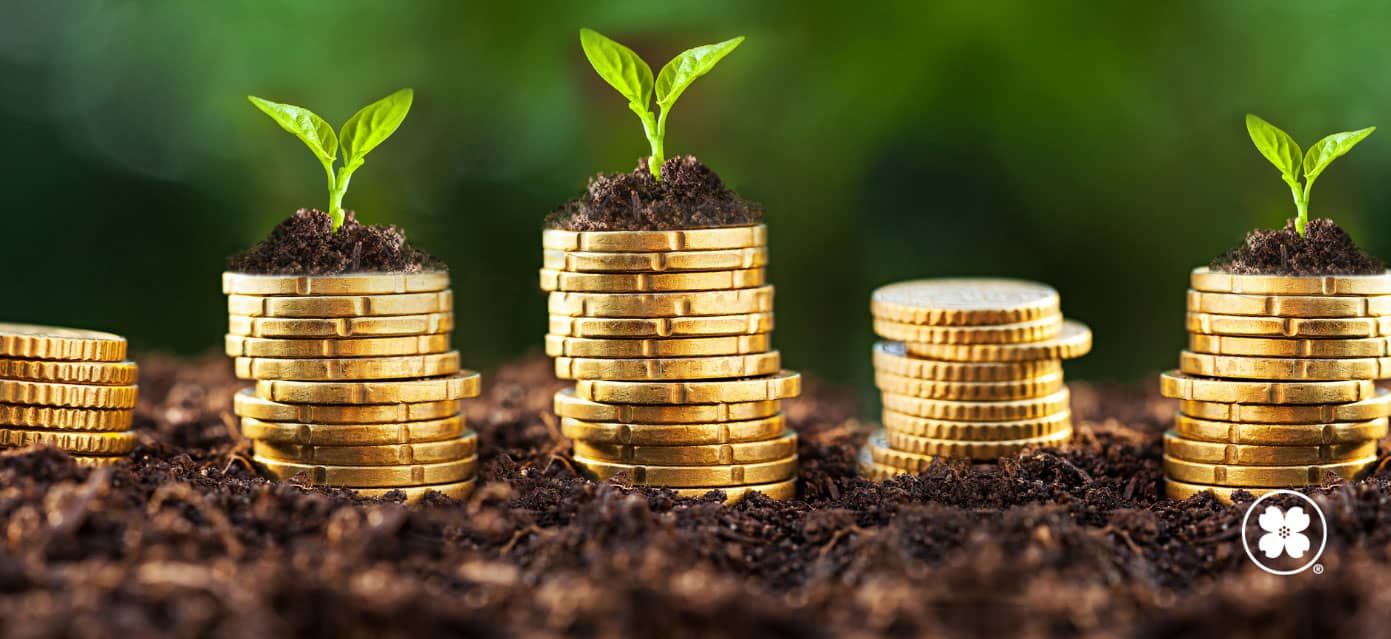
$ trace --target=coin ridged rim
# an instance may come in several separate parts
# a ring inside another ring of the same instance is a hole
[[[461,356],[456,350],[443,353],[416,355],[377,357],[312,359],[300,358],[234,358],[234,371],[237,378],[254,380],[345,381],[406,379],[447,375],[460,371]]]
[[[1064,378],[1061,372],[1024,380],[981,382],[968,382],[925,380],[901,376],[877,370],[874,375],[875,386],[883,392],[929,399],[939,399],[973,401],[986,401],[1026,399],[1048,395],[1058,391],[1064,384]]]
[[[50,382],[36,382],[0,379],[0,403],[77,408],[126,409],[135,407],[139,387],[135,385],[109,386],[80,385]]]
[[[1391,392],[1382,389],[1372,398],[1356,402],[1344,402],[1308,405],[1276,405],[1185,400],[1180,402],[1180,413],[1198,418],[1234,422],[1299,424],[1315,424],[1337,422],[1355,422],[1391,416]]]
[[[259,296],[234,294],[227,297],[228,314],[258,317],[298,318],[326,318],[372,316],[417,315],[452,311],[454,303],[452,290],[431,292],[376,295],[325,296]]]
[[[458,438],[468,430],[466,420],[461,414],[445,418],[396,423],[363,423],[333,424],[277,422],[245,417],[241,418],[240,431],[243,437],[274,444],[318,446],[375,446],[426,443]]]
[[[1209,314],[1188,312],[1185,319],[1187,331],[1201,334],[1258,337],[1305,338],[1366,338],[1391,336],[1391,316],[1350,318],[1287,318]]]
[[[677,488],[711,488],[780,482],[795,477],[798,469],[798,459],[795,454],[787,458],[761,463],[706,466],[684,466],[625,464],[588,458],[578,455],[574,455],[574,461],[592,478],[598,481],[607,480],[621,473],[627,473],[628,478],[634,485],[650,485]]]
[[[761,268],[713,271],[663,273],[578,273],[542,268],[539,274],[540,288],[545,291],[556,291],[626,293],[726,290],[758,287],[766,284],[766,270]]]
[[[1277,295],[1391,295],[1391,271],[1376,275],[1338,275],[1302,276],[1252,275],[1215,272],[1206,267],[1200,267],[1193,270],[1190,276],[1190,285],[1193,289],[1206,292]]]
[[[88,455],[70,455],[70,457],[77,465],[90,468],[97,468],[114,466],[123,461],[129,460],[131,456],[127,455],[100,456]]]
[[[881,420],[885,431],[902,433],[908,435],[930,439],[976,441],[975,442],[1031,439],[1052,434],[1072,426],[1071,411],[1066,409],[1048,416],[1027,420],[1000,422],[968,422],[922,418],[886,409],[881,413]]]
[[[0,404],[0,425],[23,428],[53,429],[100,432],[122,431],[130,429],[134,420],[134,413],[131,409],[118,410],[71,408],[9,404]]]
[[[545,353],[551,357],[574,357],[610,359],[644,358],[700,357],[743,355],[765,352],[771,349],[771,332],[762,334],[687,338],[666,338],[606,339],[566,337],[547,334],[545,338]]]
[[[375,357],[442,353],[450,350],[450,335],[444,334],[367,338],[329,339],[294,339],[249,337],[229,334],[224,337],[224,352],[230,357],[295,358],[324,358]]]
[[[49,446],[73,453],[101,456],[122,455],[128,454],[134,449],[137,439],[134,430],[118,431],[82,431],[0,428],[0,448],[22,448],[34,445]]]
[[[0,378],[29,381],[118,386],[133,385],[138,381],[138,366],[133,362],[81,362],[65,361],[0,359]]]
[[[463,406],[459,400],[449,400],[368,405],[334,405],[307,403],[285,403],[264,399],[256,395],[254,388],[244,388],[234,395],[234,414],[244,418],[252,418],[266,421],[334,425],[373,423],[377,424],[433,420],[456,416]]]
[[[1021,421],[1046,417],[1070,408],[1070,390],[1065,386],[1056,393],[1043,397],[1020,400],[992,401],[960,401],[927,399],[881,392],[881,400],[885,408],[900,413],[922,418],[969,422],[1004,422]]]
[[[694,446],[743,443],[774,439],[786,430],[786,418],[782,413],[767,417],[736,421],[683,424],[632,424],[612,422],[592,422],[566,417],[561,418],[561,431],[564,436],[573,440],[597,444],[631,445],[638,446]]]
[[[1193,462],[1247,466],[1289,466],[1315,464],[1338,463],[1377,455],[1377,444],[1376,440],[1313,445],[1284,444],[1280,445],[1252,444],[1237,444],[1187,439],[1175,430],[1164,432],[1163,439],[1164,453],[1176,459]]]
[[[1055,338],[1031,343],[1003,344],[934,344],[905,342],[905,349],[910,356],[958,362],[1013,362],[1056,359],[1061,360],[1071,359],[1085,355],[1092,348],[1092,332],[1084,323],[1065,318],[1059,333]]]
[[[454,327],[454,317],[452,312],[398,316],[332,318],[259,318],[229,314],[228,333],[233,335],[264,338],[288,338],[295,339],[414,336],[450,333]]]
[[[405,495],[404,504],[414,504],[419,502],[431,491],[440,492],[443,496],[458,500],[467,499],[476,489],[476,477],[462,481],[440,484],[417,486],[377,488],[350,487],[361,497],[382,497],[393,491],[402,491]]]
[[[876,318],[907,324],[942,326],[961,326],[1028,322],[1060,314],[1060,296],[1052,286],[1023,280],[992,278],[944,278],[897,282],[879,287],[871,294],[871,313]],[[960,297],[954,299],[948,294],[962,290],[973,293],[970,300]],[[1002,288],[1014,296],[999,297]],[[983,293],[997,293],[993,298]]]
[[[1225,403],[1260,404],[1323,404],[1360,401],[1374,396],[1377,390],[1371,380],[1308,381],[1266,381],[1236,380],[1194,377],[1174,369],[1161,374],[1161,395],[1170,398]]]
[[[801,390],[801,377],[798,373],[784,370],[772,375],[750,379],[682,382],[644,382],[601,380],[578,380],[574,391],[577,397],[603,403],[638,404],[707,404],[777,400],[798,396]]]
[[[894,478],[900,475],[914,475],[916,474],[905,470],[868,460],[862,459],[858,461],[857,470],[861,476],[872,481],[878,482]],[[864,450],[863,455],[868,455],[868,451]]]
[[[118,362],[125,359],[127,352],[126,338],[110,333],[62,327],[52,327],[28,324],[0,323],[0,357],[29,359],[101,362]]]
[[[663,231],[574,231],[555,229],[545,229],[542,233],[542,244],[544,249],[597,252],[631,252],[654,251],[709,250],[765,246],[767,242],[767,227],[763,224],[698,229]]]
[[[379,488],[421,486],[429,484],[445,484],[473,478],[477,466],[478,458],[474,456],[448,462],[394,466],[356,466],[304,464],[253,457],[253,462],[267,474],[278,480],[290,479],[303,471],[314,487],[320,485],[357,488]]]
[[[1263,495],[1278,489],[1266,489],[1251,487],[1234,487],[1203,485],[1184,482],[1165,478],[1165,494],[1167,498],[1177,501],[1182,501],[1205,492],[1211,492],[1219,503],[1229,504],[1233,503],[1233,494],[1238,491],[1245,491],[1256,497]]]
[[[1058,446],[1070,441],[1074,432],[1069,427],[1044,436],[1018,440],[972,441],[944,440],[919,437],[895,431],[882,431],[878,434],[887,447],[899,453],[908,453],[932,457],[967,458],[977,460],[988,460],[1011,456],[1029,447],[1042,446]]]
[[[553,400],[553,409],[557,416],[591,422],[607,422],[631,425],[661,424],[707,424],[742,421],[771,417],[780,414],[781,402],[777,400],[678,405],[673,406],[594,402],[576,396],[573,388],[565,388],[555,393]]]
[[[573,317],[550,315],[548,325],[549,334],[565,337],[600,338],[643,338],[706,337],[748,335],[770,333],[774,327],[774,313],[750,313],[716,316],[657,318],[607,318]]]
[[[433,441],[398,444],[327,446],[322,445],[284,444],[262,440],[253,441],[253,454],[259,458],[314,465],[371,466],[393,466],[439,463],[469,458],[477,455],[477,434],[471,430],[456,437]]]
[[[703,445],[658,445],[611,444],[578,439],[573,440],[574,454],[581,457],[615,463],[646,465],[677,466],[701,466],[747,464],[771,462],[797,455],[797,436],[795,432],[786,431],[775,437],[756,441]]]
[[[554,357],[554,368],[556,376],[561,379],[580,379],[626,381],[673,381],[741,378],[776,374],[781,368],[781,356],[777,350],[754,354],[702,357],[666,358],[618,358],[614,359]]]
[[[1332,473],[1345,479],[1353,479],[1376,462],[1376,456],[1337,463],[1281,466],[1244,466],[1200,463],[1177,459],[1166,454],[1163,458],[1165,476],[1181,482],[1236,487],[1283,488],[1321,484],[1326,473]]]
[[[1188,440],[1209,442],[1221,444],[1287,446],[1311,446],[1350,443],[1381,439],[1388,434],[1388,418],[1384,417],[1363,421],[1298,424],[1280,423],[1234,422],[1206,419],[1180,414],[1175,417],[1175,429],[1180,436]]]
[[[1006,344],[1045,341],[1058,337],[1064,323],[1061,315],[1021,323],[969,326],[933,326],[906,324],[879,319],[873,321],[874,332],[882,338],[895,341],[941,344]]]
[[[747,269],[765,267],[768,262],[768,252],[766,246],[755,247],[682,251],[602,252],[543,249],[543,268],[572,272],[602,273],[663,272],[690,272]]]
[[[775,289],[771,284],[758,287],[711,291],[662,293],[606,293],[552,292],[548,294],[548,311],[551,315],[577,317],[622,318],[690,317],[773,312]]]
[[[1295,318],[1340,318],[1369,317],[1391,315],[1391,295],[1375,296],[1350,296],[1340,297],[1322,296],[1254,295],[1197,291],[1190,289],[1187,293],[1188,311],[1226,315],[1286,317]]]
[[[1218,355],[1241,356],[1315,358],[1328,359],[1363,357],[1391,357],[1391,338],[1299,339],[1213,335],[1189,333],[1189,351]]]
[[[1186,374],[1215,377],[1268,380],[1311,380],[1334,381],[1352,379],[1383,379],[1391,376],[1391,358],[1349,358],[1327,359],[1276,358],[1215,355],[1181,351],[1180,356],[1180,370]]]
[[[362,382],[325,382],[282,380],[259,380],[256,385],[256,394],[262,398],[277,402],[296,404],[348,404],[353,405],[431,402],[471,398],[479,395],[481,388],[481,374],[466,370],[447,377],[421,379]]]
[[[727,496],[724,503],[729,504],[737,503],[755,492],[761,493],[773,500],[780,501],[794,498],[796,494],[797,477],[793,477],[784,481],[760,484],[737,486],[685,488],[673,489],[679,497],[701,497],[713,490],[721,491]]]
[[[908,356],[904,343],[880,341],[874,345],[872,351],[872,365],[877,370],[909,378],[955,382],[991,382],[1024,380],[1062,372],[1061,360],[1042,360],[1018,362],[959,362],[925,359]]]
[[[222,292],[228,295],[237,294],[271,296],[328,296],[398,294],[440,291],[449,288],[449,275],[447,271],[432,271],[419,273],[359,273],[335,275],[273,275],[226,272],[222,273]]]

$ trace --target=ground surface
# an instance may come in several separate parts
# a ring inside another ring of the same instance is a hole
[[[0,636],[225,637],[322,636],[762,636],[1199,636],[1386,635],[1391,599],[1391,516],[1386,475],[1316,493],[1333,531],[1322,574],[1280,578],[1261,573],[1244,558],[1236,532],[1242,510],[1199,499],[1181,505],[1161,498],[1160,436],[1173,404],[1136,392],[1074,387],[1079,437],[1068,450],[1034,452],[998,465],[940,467],[919,477],[874,484],[854,477],[854,452],[867,430],[844,395],[814,384],[786,409],[802,436],[802,496],[783,504],[757,498],[734,507],[584,481],[573,474],[549,408],[554,382],[545,359],[523,362],[490,375],[484,398],[471,402],[470,419],[481,434],[483,487],[469,500],[409,508],[267,482],[247,468],[247,447],[229,431],[232,379],[224,357],[189,363],[147,358],[138,413],[141,442],[133,462],[108,470],[81,470],[56,451],[19,451],[0,455]]]

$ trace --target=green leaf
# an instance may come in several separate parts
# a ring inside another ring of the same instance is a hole
[[[1287,182],[1296,181],[1301,162],[1302,151],[1298,144],[1284,131],[1253,114],[1246,114],[1246,125],[1251,139],[1263,156],[1279,169]]]
[[[397,130],[407,115],[413,102],[413,91],[409,89],[402,89],[365,107],[352,116],[342,127],[340,134],[346,165],[354,165],[361,164],[365,155],[383,142]]]
[[[1352,147],[1375,131],[1375,127],[1370,127],[1355,131],[1335,133],[1325,137],[1311,146],[1304,158],[1303,165],[1306,180],[1311,183],[1322,173],[1333,160],[1347,153]]]
[[[328,169],[337,158],[338,140],[332,127],[322,118],[310,111],[301,107],[269,101],[253,96],[247,96],[252,104],[276,121],[280,126],[303,141]]]
[[[655,89],[658,103],[664,111],[669,109],[693,81],[706,74],[721,60],[741,44],[745,37],[741,36],[723,42],[692,48],[676,56],[663,67],[656,80]]]
[[[580,29],[580,36],[582,47],[587,58],[598,74],[625,97],[635,111],[639,109],[647,110],[650,103],[653,89],[653,74],[649,65],[629,48],[590,29]]]

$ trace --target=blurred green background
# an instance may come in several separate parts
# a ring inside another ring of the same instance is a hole
[[[967,274],[1016,276],[1048,282],[1062,291],[1065,312],[1094,326],[1097,347],[1067,369],[1071,378],[1135,380],[1177,363],[1187,274],[1258,226],[1278,226],[1293,209],[1287,189],[1247,140],[1241,116],[1251,110],[1287,129],[1305,146],[1326,133],[1389,122],[1391,79],[1384,66],[1391,4],[1340,2],[1103,3],[1099,2],[508,2],[10,2],[0,23],[0,210],[3,214],[2,318],[107,329],[127,334],[137,349],[197,353],[220,347],[226,316],[218,279],[225,255],[252,244],[293,209],[325,203],[322,169],[307,150],[244,100],[251,93],[312,108],[337,125],[358,107],[402,86],[415,87],[417,103],[402,129],[357,172],[345,203],[367,222],[400,224],[417,243],[451,264],[459,316],[455,340],[470,366],[487,369],[541,344],[546,310],[536,283],[541,218],[599,171],[629,170],[647,148],[637,120],[587,66],[576,31],[587,25],[629,44],[658,66],[683,48],[745,34],[748,42],[683,97],[670,120],[668,153],[694,153],[768,210],[780,345],[788,367],[865,387],[870,376],[868,295],[879,284],[908,278]],[[1313,214],[1332,216],[1374,253],[1391,257],[1391,136],[1376,134],[1318,180]]]

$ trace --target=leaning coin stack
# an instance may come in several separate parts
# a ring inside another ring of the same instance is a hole
[[[1177,500],[1208,491],[1225,501],[1238,489],[1258,495],[1277,489],[1319,484],[1330,474],[1353,479],[1375,463],[1378,439],[1387,434],[1391,394],[1374,388],[1373,380],[1391,378],[1391,274],[1363,276],[1283,276],[1227,274],[1200,267],[1192,273],[1187,316],[1189,348],[1180,355],[1180,369],[1161,375],[1163,395],[1182,400],[1174,429],[1164,435],[1166,492]]]
[[[987,460],[1009,455],[1031,446],[1056,446],[1069,440],[1072,434],[1069,392],[1063,381],[1062,360],[1082,356],[1091,348],[1091,332],[1084,324],[1062,318],[1059,294],[1050,286],[1017,280],[961,278],[910,281],[883,286],[872,294],[871,308],[876,333],[885,340],[876,344],[873,351],[876,386],[882,391],[883,430],[872,435],[860,454],[860,469],[866,477],[880,479],[923,470],[938,456]]]
[[[106,465],[128,457],[137,440],[131,428],[138,391],[136,363],[125,361],[127,341],[118,335],[94,331],[16,324],[0,324],[0,448],[25,447],[33,445],[49,446],[67,451],[81,464]]]
[[[574,440],[575,461],[592,477],[603,480],[624,473],[632,483],[669,487],[684,495],[700,495],[718,488],[732,501],[756,490],[776,499],[794,496],[797,467],[796,434],[787,428],[779,400],[800,394],[800,376],[782,369],[779,353],[771,348],[773,287],[765,284],[766,226],[759,225],[683,231],[587,232],[545,230],[541,288],[550,292],[547,353],[554,357],[557,377],[578,380],[574,388],[557,392],[554,405],[565,435]]]
[[[269,476],[284,480],[303,473],[312,484],[349,488],[369,497],[400,489],[411,502],[434,490],[459,499],[474,490],[478,438],[465,424],[460,400],[479,395],[479,374],[461,370],[458,351],[449,350],[453,300],[447,272],[415,274],[357,274],[326,276],[289,276],[224,273],[223,288],[228,297],[229,321],[225,353],[234,358],[237,377],[256,381],[255,387],[242,390],[235,396],[235,412],[241,419],[241,433],[253,442],[254,462]]]

